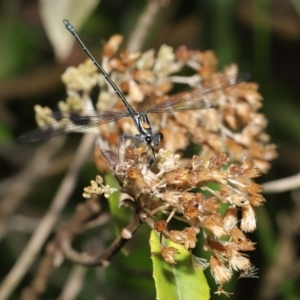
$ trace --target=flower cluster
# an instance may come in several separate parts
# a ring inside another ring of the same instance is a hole
[[[154,132],[161,131],[164,137],[161,146],[173,152],[185,149],[192,142],[200,146],[202,158],[208,159],[216,154],[225,153],[235,162],[240,162],[246,157],[251,157],[259,168],[265,173],[270,167],[269,161],[275,158],[277,154],[275,145],[270,143],[269,137],[265,132],[267,122],[263,114],[257,112],[261,105],[262,98],[258,91],[258,85],[254,83],[242,83],[206,96],[205,100],[210,101],[216,109],[193,110],[169,114],[163,117],[159,114],[152,114],[150,118]],[[167,99],[175,84],[187,85],[192,88],[207,87],[206,82],[223,75],[236,74],[238,70],[236,65],[229,66],[222,72],[216,72],[217,64],[217,59],[212,51],[189,50],[184,45],[176,49],[163,44],[157,52],[152,49],[142,53],[117,52],[123,39],[121,35],[113,35],[104,46],[102,56],[102,66],[120,89],[129,103],[138,111],[143,111]],[[65,101],[59,102],[59,109],[63,112],[95,109],[92,103],[91,90],[100,89],[96,105],[96,111],[124,111],[124,106],[112,88],[98,71],[90,59],[76,67],[69,67],[62,76],[63,82],[66,86],[68,97]],[[136,135],[136,129],[130,117],[118,121],[114,124],[102,124],[96,132],[116,151],[120,135],[124,133]],[[43,111],[39,106],[36,110],[38,120],[45,119],[49,125],[49,108]],[[66,120],[62,119],[55,126]],[[65,128],[64,122],[61,127]],[[192,75],[183,76],[188,73]]]
[[[96,180],[91,180],[91,185],[87,187],[84,188],[84,191],[82,196],[87,199],[91,197],[93,194],[100,195],[104,194],[105,198],[107,198],[114,192],[119,190],[115,188],[112,188],[108,185],[104,185],[103,183],[103,179],[100,175],[96,176]]]
[[[129,104],[139,111],[144,111],[167,100],[175,84],[183,84],[196,89],[204,88],[208,93],[198,96],[213,105],[214,109],[193,110],[162,115],[154,114],[150,117],[154,133],[160,131],[164,137],[161,146],[168,150],[161,149],[156,153],[145,144],[136,141],[120,146],[120,137],[124,132],[129,135],[138,134],[131,118],[120,119],[114,124],[105,121],[96,129],[100,140],[106,140],[110,146],[110,151],[96,148],[95,153],[97,167],[102,171],[108,167],[118,179],[123,191],[132,197],[132,203],[141,221],[151,218],[154,222],[152,228],[161,234],[164,238],[181,245],[189,250],[195,248],[200,233],[205,237],[204,249],[211,254],[209,261],[193,256],[194,266],[204,268],[210,265],[211,273],[220,287],[231,279],[234,271],[240,272],[241,276],[250,276],[254,269],[248,257],[244,252],[254,250],[256,245],[246,237],[246,233],[254,231],[256,227],[254,207],[262,205],[264,201],[261,187],[252,181],[270,168],[270,161],[276,157],[276,146],[270,143],[269,137],[265,132],[267,122],[263,114],[258,112],[262,98],[255,83],[243,83],[209,94],[211,80],[226,80],[226,75],[238,74],[237,66],[232,65],[217,73],[217,59],[212,51],[205,52],[190,50],[183,46],[175,50],[167,45],[162,45],[156,54],[154,49],[141,53],[118,52],[123,37],[115,34],[104,46],[102,56],[102,66],[125,96]],[[96,110],[117,112],[124,111],[124,106],[113,89],[99,72],[90,59],[76,68],[72,67],[67,69],[62,78],[67,90],[68,97],[66,101],[60,101],[59,106],[62,116],[67,116],[69,111],[79,113],[89,110],[91,118],[96,117]],[[48,108],[36,107],[37,119],[41,125],[57,126],[69,131],[77,127],[66,123],[66,117],[52,124]],[[88,199],[92,194],[109,196],[115,189],[105,186],[101,177],[97,177],[96,181],[91,181],[91,186],[85,188],[83,196]],[[184,160],[177,154],[179,150],[185,150],[191,142],[199,145],[199,154]],[[162,244],[162,255],[167,263],[176,264],[177,249],[173,247],[168,248]],[[171,219],[179,220],[187,226],[182,230],[172,230]],[[99,91],[95,110],[91,96],[96,87]],[[87,113],[83,114],[74,121],[85,125]],[[163,214],[166,218],[158,220],[157,217]],[[93,121],[96,125],[97,118]]]
[[[248,275],[253,267],[249,259],[244,252],[254,250],[255,243],[249,240],[245,233],[254,231],[256,227],[256,221],[254,207],[262,205],[265,200],[261,194],[262,188],[250,179],[260,176],[261,172],[250,158],[246,158],[240,165],[230,163],[228,156],[224,154],[216,155],[207,161],[198,156],[193,157],[189,166],[182,166],[179,156],[161,148],[155,156],[155,163],[150,167],[146,160],[140,160],[138,156],[134,157],[132,153],[135,146],[128,146],[125,156],[116,161],[111,152],[102,150],[103,156],[115,175],[118,179],[122,188],[122,192],[129,194],[134,200],[133,205],[140,216],[147,218],[152,218],[155,222],[153,228],[167,239],[183,246],[188,250],[195,248],[198,234],[201,233],[205,239],[204,249],[211,252],[211,258],[207,263],[203,258],[194,257],[194,266],[203,268],[210,266],[211,272],[217,284],[221,286],[230,280],[234,271]],[[163,242],[161,254],[167,263],[176,264],[177,249],[173,247],[167,248]],[[175,219],[187,224],[183,230],[171,230],[171,219]],[[136,149],[140,157],[148,153],[144,145]],[[166,218],[155,221],[162,213]]]

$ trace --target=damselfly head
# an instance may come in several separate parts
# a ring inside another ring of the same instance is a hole
[[[152,136],[152,145],[154,148],[159,146],[159,145],[163,138],[163,134],[160,132],[157,133]]]

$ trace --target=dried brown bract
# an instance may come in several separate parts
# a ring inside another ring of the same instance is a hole
[[[125,156],[119,159],[117,163],[109,158],[109,151],[102,151],[103,155],[114,174],[119,180],[121,187],[121,191],[131,196],[133,200],[132,204],[140,218],[154,229],[163,237],[161,247],[162,256],[169,264],[176,264],[176,255],[178,251],[172,247],[165,247],[164,238],[183,246],[188,250],[194,249],[198,241],[198,235],[202,234],[205,239],[204,249],[212,254],[208,263],[203,259],[194,257],[194,264],[205,267],[209,264],[213,276],[218,284],[222,285],[230,280],[234,272],[246,273],[251,270],[252,265],[248,257],[243,251],[251,251],[255,249],[255,244],[246,237],[246,233],[256,229],[256,220],[253,206],[261,205],[264,200],[261,194],[261,187],[250,180],[253,174],[257,175],[256,167],[250,158],[245,159],[240,165],[231,164],[227,155],[223,153],[214,156],[208,161],[197,156],[192,157],[190,166],[182,167],[179,156],[161,148],[156,155],[154,163],[150,167],[148,161],[139,161],[132,156],[131,149]],[[186,225],[183,230],[172,230],[172,219],[177,219]],[[92,190],[97,192],[98,186],[93,180],[91,186],[84,191]],[[100,183],[102,193],[104,193],[104,184],[99,178],[95,181]],[[141,145],[139,151],[146,151],[145,146]],[[166,218],[156,220],[162,214]],[[242,212],[239,220],[238,210]],[[106,194],[111,190],[106,187]]]

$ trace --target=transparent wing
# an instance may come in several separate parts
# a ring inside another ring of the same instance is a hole
[[[63,119],[67,119],[71,121],[76,125],[78,124],[78,126],[83,127],[86,125],[89,127],[93,127],[88,124],[91,122],[96,122],[94,126],[103,124],[111,122],[130,116],[130,113],[126,112],[105,111],[85,110],[79,110],[77,111],[70,111],[64,112],[58,111],[48,114],[48,116],[53,118],[57,120],[58,121]]]
[[[210,108],[214,107],[213,104],[205,100],[204,96],[206,96],[217,91],[222,90],[240,83],[250,78],[250,74],[246,73],[242,73],[236,74],[222,76],[214,78],[210,80],[204,82],[204,84],[197,88],[191,89],[187,91],[178,93],[171,96],[165,101],[147,110],[147,113],[168,113],[189,110],[199,109]]]
[[[53,117],[56,121],[63,120],[66,122],[55,122],[50,126],[45,126],[34,129],[20,135],[17,139],[20,142],[25,143],[29,143],[42,141],[53,137],[72,132],[82,131],[88,128],[94,127],[98,125],[115,121],[122,118],[130,116],[130,114],[126,112],[121,112],[103,111],[99,112],[95,111],[73,112],[62,112],[58,111],[50,114],[49,116]]]

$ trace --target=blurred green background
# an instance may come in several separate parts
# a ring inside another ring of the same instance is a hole
[[[258,179],[260,183],[293,175],[300,171],[299,147],[300,143],[300,106],[299,102],[300,82],[300,0],[242,0],[238,1],[220,0],[155,0],[150,1],[132,0],[104,0],[98,5],[93,6],[81,22],[80,36],[99,59],[103,42],[116,32],[125,36],[125,43],[129,41],[136,24],[148,5],[156,2],[162,4],[147,30],[141,49],[157,48],[164,43],[177,47],[183,44],[192,49],[214,50],[219,60],[219,69],[234,62],[238,64],[240,71],[252,73],[251,81],[257,82],[264,99],[262,110],[269,122],[267,130],[273,142],[278,145],[279,157],[273,162],[272,171]],[[49,205],[62,178],[68,167],[79,140],[80,135],[71,135],[60,151],[61,163],[50,172],[32,180],[29,192],[25,189],[23,198],[12,188],[26,168],[41,144],[23,145],[15,141],[18,135],[36,126],[33,109],[34,104],[46,105],[56,110],[57,101],[66,97],[60,76],[68,65],[77,65],[87,57],[77,45],[64,57],[59,56],[63,51],[58,48],[64,46],[64,38],[58,43],[56,56],[45,29],[45,8],[41,8],[43,1],[10,1],[0,0],[0,178],[0,281],[8,273]],[[251,261],[259,268],[259,279],[232,280],[225,290],[234,292],[230,299],[299,299],[300,292],[299,281],[300,225],[295,220],[300,220],[299,194],[295,191],[264,195],[267,201],[264,207],[257,209],[258,230],[248,237],[258,243],[257,250],[250,254]],[[136,246],[128,258],[118,254],[110,269],[88,269],[79,299],[115,299],[122,296],[122,299],[155,299],[155,293],[152,276],[148,239],[141,235],[135,240]],[[70,202],[60,218],[61,222],[71,216],[76,204],[82,201],[81,195],[82,189],[98,172],[93,164],[92,155],[82,171]],[[47,292],[41,299],[57,299],[72,264],[65,262],[52,277]],[[10,299],[19,299],[20,291],[33,279],[36,261]],[[80,1],[65,1],[70,5],[65,11],[72,10],[68,17],[72,23],[80,14]],[[50,13],[51,19],[61,31],[65,31],[60,14]],[[213,294],[216,289],[208,269],[206,274],[212,289],[212,299],[225,299],[225,296],[217,296]],[[105,237],[106,231],[105,227],[101,233]],[[293,224],[287,224],[289,219]]]

